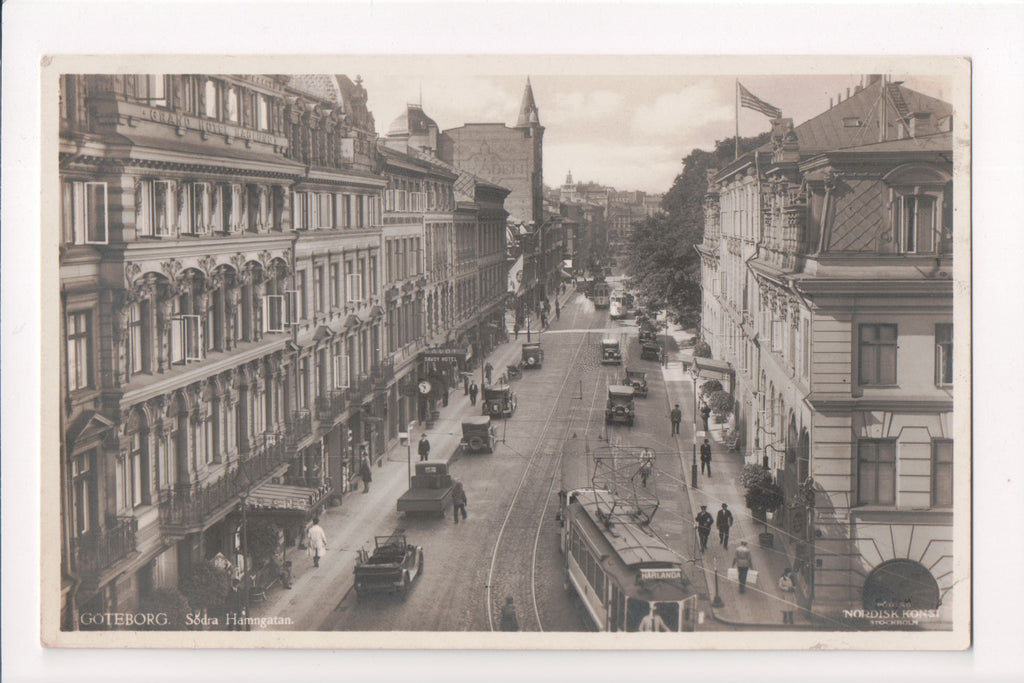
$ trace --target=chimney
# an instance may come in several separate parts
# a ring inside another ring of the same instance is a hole
[[[830,109],[834,106],[833,103],[833,99],[834,98],[830,97],[829,102],[829,109]]]
[[[846,98],[849,99],[850,95],[850,89],[848,86],[846,89]]]

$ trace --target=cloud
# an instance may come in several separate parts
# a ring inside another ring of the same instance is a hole
[[[681,171],[681,160],[675,149],[655,144],[616,145],[599,141],[588,143],[554,143],[546,142],[544,152],[544,180],[547,185],[557,187],[563,183],[567,172],[571,169],[575,182],[593,181],[621,190],[641,190],[654,193],[667,191],[676,175]]]
[[[631,133],[656,140],[672,141],[705,125],[731,119],[734,114],[734,105],[727,85],[724,89],[722,82],[699,81],[672,92],[667,92],[659,95],[650,103],[637,106],[631,122]]]
[[[558,92],[552,102],[538,103],[541,111],[542,123],[548,128],[570,127],[580,124],[602,123],[606,125],[622,125],[626,122],[625,97],[623,93],[606,90]]]

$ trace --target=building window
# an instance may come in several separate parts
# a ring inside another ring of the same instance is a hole
[[[148,105],[162,107],[167,106],[166,85],[166,76],[160,75],[139,75],[135,77],[136,99],[145,101]]]
[[[90,312],[76,312],[68,314],[67,325],[67,354],[68,376],[68,391],[75,391],[90,387],[92,375],[90,352],[91,343],[90,336]]]
[[[321,266],[314,267],[313,282],[314,310],[318,313],[323,311],[324,295],[323,267]]]
[[[239,119],[239,102],[237,89],[233,87],[229,87],[227,90],[225,100],[225,116],[227,121],[234,123],[238,123]]]
[[[69,182],[64,184],[62,197],[63,203],[62,217],[64,226],[64,238],[67,243],[78,244],[106,244],[108,240],[107,184],[103,182]]]
[[[139,235],[161,237],[170,235],[174,219],[175,204],[172,184],[167,181],[140,181],[139,204],[137,213],[138,217],[137,231]]]
[[[361,294],[362,292],[362,275],[350,273],[346,275],[346,285],[347,303],[359,303],[363,301]]]
[[[306,358],[302,358],[299,364],[299,390],[298,401],[300,410],[308,408],[309,384],[309,360]]]
[[[801,347],[802,363],[802,373],[805,378],[810,378],[810,364],[811,348],[809,320],[805,319],[801,320],[802,334]]]
[[[953,324],[935,324],[935,366],[936,384],[942,386],[952,385],[953,381]]]
[[[931,481],[932,507],[952,507],[953,501],[953,440],[932,440],[932,472]]]
[[[859,440],[857,446],[858,451],[857,470],[857,505],[894,505],[896,490],[896,442],[889,440]]]
[[[332,309],[338,306],[340,299],[340,287],[339,264],[335,263],[331,263],[329,267],[329,286],[330,306]]]
[[[269,130],[269,104],[267,98],[260,94],[257,99],[257,124],[258,130],[263,131]]]
[[[209,231],[211,214],[210,207],[210,189],[208,183],[192,183],[184,186],[183,190],[187,204],[186,211],[186,221],[182,229],[182,234],[191,235],[205,234]]]
[[[98,518],[98,503],[94,469],[94,451],[74,456],[72,460],[73,494],[73,517],[76,533],[80,536],[89,532],[96,527]]]
[[[202,329],[200,315],[177,315],[171,318],[170,343],[170,359],[171,363],[185,364],[189,362],[201,361],[202,357]]]
[[[305,320],[308,314],[307,307],[307,296],[308,292],[306,271],[302,270],[296,273],[297,289],[297,311],[299,320]]]
[[[130,374],[145,373],[148,369],[148,330],[146,323],[148,316],[148,302],[138,302],[130,305],[128,313],[128,349]]]
[[[371,294],[376,294],[378,290],[377,263],[377,256],[370,256],[368,265],[369,271],[369,290]]]
[[[887,324],[861,324],[859,328],[859,384],[864,385],[895,385],[897,381],[897,325]]]
[[[328,229],[334,227],[333,219],[334,217],[334,210],[333,205],[334,195],[330,193],[318,193],[317,196],[319,207],[318,215],[319,223],[318,227]]]
[[[218,96],[218,90],[217,85],[213,80],[207,79],[203,85],[204,100],[203,103],[203,115],[209,118],[216,119],[219,117]]]
[[[902,253],[934,253],[937,202],[935,197],[928,195],[899,195],[896,204],[896,228],[897,252]]]

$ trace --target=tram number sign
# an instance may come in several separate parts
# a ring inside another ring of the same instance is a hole
[[[640,579],[645,580],[681,579],[681,568],[640,568]]]

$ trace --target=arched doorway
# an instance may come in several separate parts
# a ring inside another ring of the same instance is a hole
[[[914,561],[906,559],[895,559],[883,563],[874,569],[865,582],[862,593],[863,607],[867,609],[937,609],[940,603],[940,594],[939,587],[935,579],[925,567]]]

